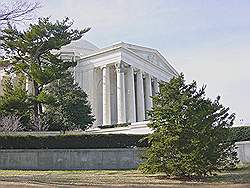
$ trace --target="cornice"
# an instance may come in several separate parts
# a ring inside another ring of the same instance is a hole
[[[172,76],[177,76],[171,72],[167,71],[161,67],[149,61],[138,55],[134,52],[131,50],[127,48],[122,48],[122,50],[124,50],[128,52],[136,58],[143,61],[149,65],[155,67],[156,69],[160,69],[160,70],[169,74]]]
[[[162,68],[162,67],[157,65],[135,53],[135,52],[128,48],[131,46],[133,46],[132,44],[122,43],[122,42],[109,47],[105,48],[84,56],[81,56],[79,61],[84,60],[88,60],[96,57],[113,51],[117,51],[119,50],[124,51],[130,53],[134,57],[145,62],[146,63],[158,69],[171,75],[172,76],[177,76],[178,74],[178,73],[171,65],[157,50],[148,48],[146,47],[142,47],[138,46],[140,49],[137,50],[141,50],[144,48],[149,50],[157,55],[163,62],[167,66],[166,69]],[[133,45],[136,47],[137,47],[137,46]],[[134,48],[135,50],[137,49],[135,48]],[[168,71],[165,70],[168,69]]]
[[[92,53],[85,56],[81,56],[80,59],[81,60],[89,59],[90,58],[95,56],[104,54],[108,52],[114,51],[122,48],[122,46],[114,46],[116,47],[109,48],[105,48]]]

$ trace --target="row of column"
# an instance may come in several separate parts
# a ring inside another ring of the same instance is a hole
[[[150,110],[152,106],[152,101],[151,97],[153,94],[153,89],[154,89],[154,93],[158,91],[158,82],[156,79],[152,80],[150,74],[145,74],[145,81],[144,76],[142,70],[136,70],[130,66],[126,67],[126,92],[125,89],[125,67],[124,63],[117,63],[116,66],[116,74],[117,81],[116,79],[117,87],[116,85],[117,93],[117,124],[128,122],[140,122],[145,120],[145,116],[146,110]],[[111,114],[110,95],[111,91],[110,84],[110,71],[108,66],[104,66],[102,69],[103,89],[103,125],[111,124]],[[152,89],[152,82],[154,88]]]
[[[26,81],[24,89],[27,89],[25,90],[29,93],[27,94],[32,94],[34,92],[33,83],[27,78],[26,77]],[[0,71],[0,96],[2,96],[4,94],[3,87],[6,77],[5,73],[2,74],[2,76]],[[16,76],[12,77],[12,82],[15,86],[18,82],[18,79],[20,79]]]

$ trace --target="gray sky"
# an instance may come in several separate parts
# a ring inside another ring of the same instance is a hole
[[[51,16],[52,20],[68,17],[74,20],[74,27],[83,28],[89,26],[93,28],[86,34],[85,38],[100,47],[108,46],[115,42],[122,41],[154,48],[160,51],[178,71],[185,74],[187,81],[195,80],[201,85],[206,83],[208,97],[213,98],[220,94],[223,104],[230,107],[232,112],[235,112],[238,120],[243,118],[245,123],[250,123],[250,78],[249,74],[250,66],[250,0],[180,0],[88,0],[40,0],[43,6],[38,12],[38,16]]]

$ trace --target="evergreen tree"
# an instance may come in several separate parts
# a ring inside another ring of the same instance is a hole
[[[0,97],[0,116],[3,117],[7,117],[13,116],[20,117],[20,121],[25,130],[28,130],[30,127],[30,119],[32,108],[30,108],[32,103],[32,99],[27,93],[25,89],[25,77],[22,75],[18,75],[16,82],[15,84],[13,80],[10,76],[6,76],[2,79],[4,79],[3,86],[3,96]]]
[[[144,157],[145,160],[140,167],[145,173],[152,173],[163,172],[171,176],[187,177],[196,176],[204,176],[209,175],[216,171],[231,167],[235,167],[237,160],[234,143],[228,141],[229,130],[232,125],[235,118],[235,114],[229,114],[229,109],[219,103],[219,97],[213,101],[205,97],[205,87],[197,89],[196,81],[186,85],[183,74],[181,75],[173,79],[168,83],[160,83],[160,90],[159,94],[153,97],[153,107],[149,114],[150,120],[149,127],[153,129],[153,133],[147,136],[149,147],[146,151]]]
[[[46,103],[44,116],[50,126],[49,130],[56,130],[61,131],[81,129],[84,130],[93,124],[94,118],[91,113],[92,111],[91,107],[87,99],[87,95],[75,82],[74,84],[74,79],[71,73],[67,72],[63,77],[59,79],[54,81],[50,84],[48,86],[45,91],[44,99],[40,99]]]
[[[90,28],[79,30],[70,29],[73,23],[67,18],[62,21],[57,21],[54,23],[50,22],[48,18],[40,18],[36,24],[30,24],[29,28],[25,31],[19,31],[10,25],[2,31],[2,35],[0,37],[1,45],[5,51],[5,54],[3,62],[6,60],[10,60],[9,62],[12,68],[10,72],[20,73],[24,74],[27,78],[33,82],[34,92],[34,103],[33,107],[35,123],[43,111],[41,101],[38,100],[40,93],[42,93],[44,86],[62,77],[64,73],[68,68],[76,65],[76,62],[72,61],[65,61],[60,58],[60,54],[54,51],[59,49],[63,46],[68,44],[72,41],[80,39]]]

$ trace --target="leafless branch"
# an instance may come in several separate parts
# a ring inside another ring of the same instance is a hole
[[[0,132],[14,132],[23,130],[23,128],[20,121],[20,117],[13,115],[9,116],[0,117]]]
[[[13,0],[15,1],[11,1],[7,4],[8,3],[0,3],[0,25],[4,25],[8,23],[9,22],[18,22],[22,21],[29,20],[33,19],[33,13],[36,9],[41,7],[39,2],[33,2],[26,0]]]
[[[32,128],[34,131],[47,131],[49,128],[50,127],[48,121],[44,120],[46,121],[41,120],[43,119],[37,118],[35,116]]]

